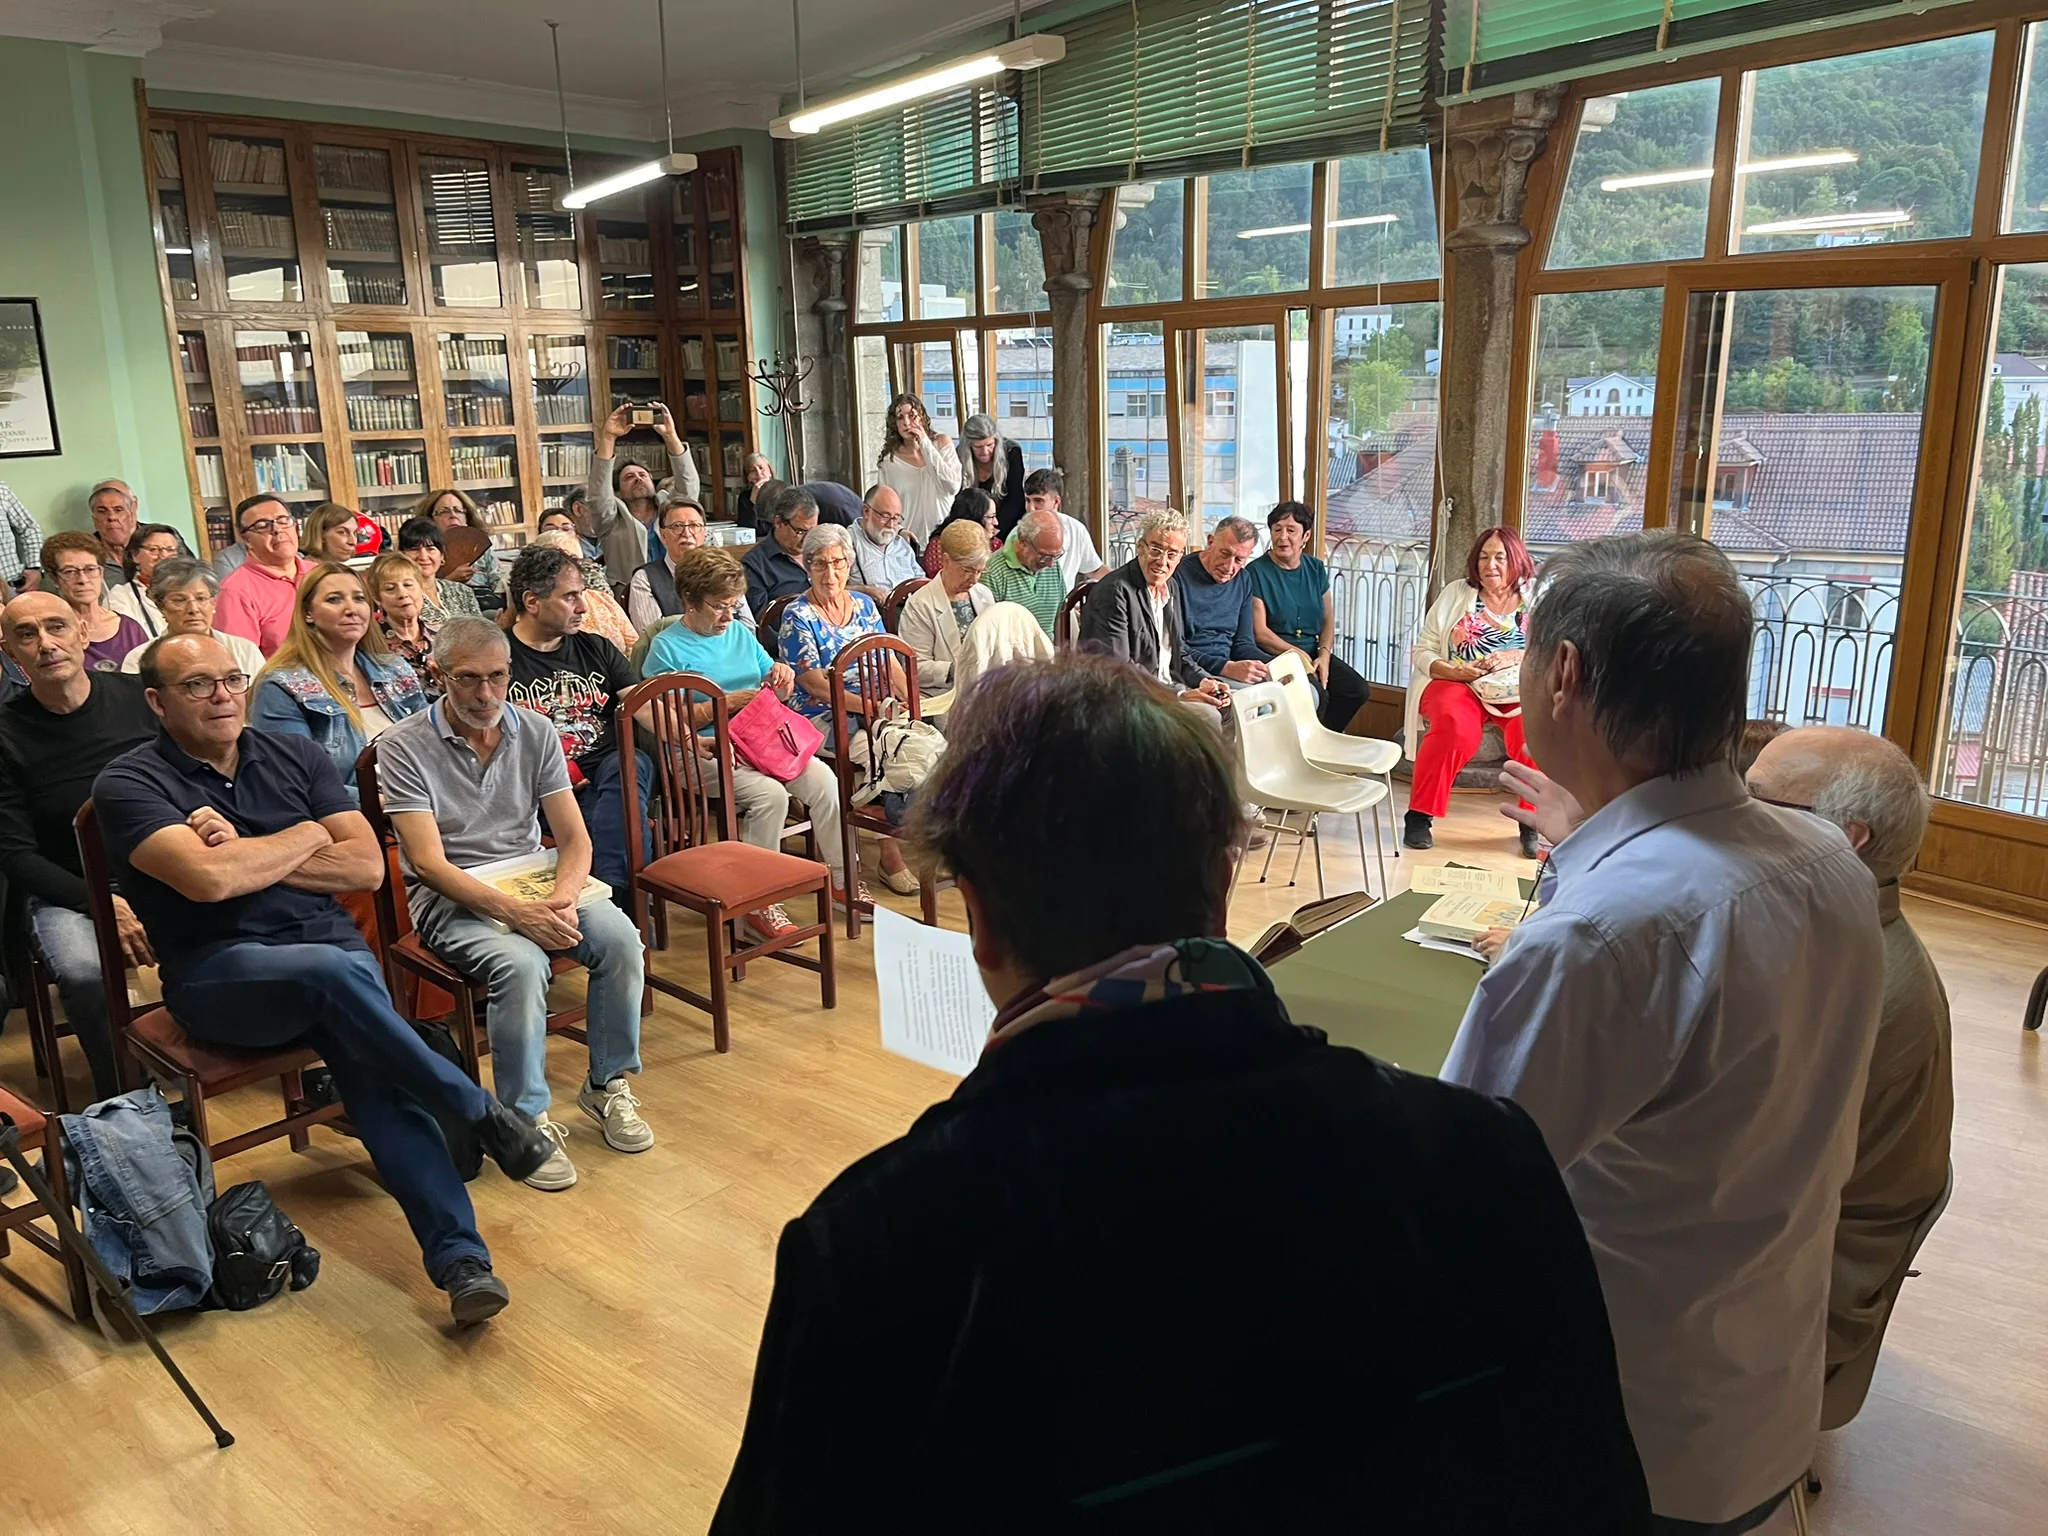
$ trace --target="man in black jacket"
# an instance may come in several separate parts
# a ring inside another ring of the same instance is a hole
[[[1166,686],[1175,688],[1183,703],[1226,711],[1232,704],[1229,683],[1207,671],[1189,652],[1181,592],[1172,578],[1186,551],[1188,525],[1179,513],[1169,510],[1146,514],[1140,521],[1134,558],[1095,584],[1083,608],[1078,634],[1082,648],[1128,661]]]
[[[843,1172],[783,1234],[745,1434],[714,1533],[1109,1531],[1647,1532],[1650,1506],[1624,1413],[1598,1278],[1573,1209],[1536,1128],[1514,1105],[1406,1074],[1291,1023],[1258,963],[1220,938],[1243,827],[1220,741],[1130,667],[1084,654],[990,673],[949,720],[949,747],[914,806],[908,831],[921,864],[951,872],[966,903],[985,986],[1001,1006],[981,1065],[904,1136]]]

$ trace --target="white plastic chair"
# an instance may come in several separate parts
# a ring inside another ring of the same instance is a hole
[[[1401,760],[1402,750],[1398,743],[1331,731],[1319,722],[1309,666],[1299,652],[1290,650],[1268,660],[1269,678],[1281,687],[1308,763],[1325,771],[1377,779],[1392,794],[1391,771]],[[1381,848],[1382,891],[1386,889],[1384,866],[1384,843],[1378,804],[1373,807],[1376,846]],[[1399,844],[1395,838],[1395,856],[1399,858]]]
[[[1318,825],[1320,814],[1353,815],[1359,835],[1362,883],[1369,892],[1370,884],[1364,865],[1364,811],[1377,809],[1389,794],[1382,781],[1327,771],[1308,762],[1282,684],[1269,682],[1233,690],[1232,706],[1236,721],[1245,798],[1269,813],[1280,812],[1278,821],[1261,818],[1261,826],[1269,832],[1294,834],[1299,841],[1290,886],[1298,875],[1302,842],[1314,840],[1319,897],[1326,894]],[[1270,846],[1260,880],[1268,878],[1278,838]],[[1298,828],[1287,819],[1293,813],[1304,813],[1307,822]],[[1388,891],[1382,854],[1380,898],[1384,899]]]

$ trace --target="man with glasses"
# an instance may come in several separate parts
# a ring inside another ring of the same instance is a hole
[[[998,602],[1017,602],[1029,610],[1049,639],[1053,637],[1058,610],[1068,590],[1060,566],[1066,537],[1058,514],[1043,509],[1027,512],[1003,546],[990,560],[981,580]]]
[[[872,597],[879,606],[901,582],[925,577],[916,550],[902,531],[903,511],[900,498],[893,489],[879,483],[866,492],[860,517],[852,530],[852,564],[851,587]]]
[[[1104,652],[1129,662],[1174,691],[1180,699],[1219,727],[1231,703],[1229,683],[1207,672],[1189,653],[1179,589],[1173,579],[1186,548],[1187,524],[1179,512],[1169,509],[1145,514],[1140,520],[1135,557],[1097,584],[1083,608],[1079,636],[1082,647]],[[1038,514],[1027,513],[1019,531]]]
[[[1183,615],[1188,655],[1206,671],[1237,687],[1266,681],[1269,672],[1256,638],[1252,610],[1253,593],[1249,582],[1237,579],[1257,553],[1257,530],[1249,520],[1233,515],[1221,519],[1211,534],[1206,548],[1192,561],[1182,560],[1173,577]]]
[[[637,631],[645,634],[664,618],[682,614],[683,605],[676,591],[675,572],[678,561],[685,551],[704,547],[708,528],[703,510],[693,499],[676,498],[662,509],[657,529],[665,553],[661,559],[649,561],[636,572],[628,589],[627,616]],[[753,616],[742,597],[739,618],[748,628],[753,628]]]
[[[555,1150],[547,1136],[428,1048],[393,1008],[380,967],[335,894],[373,890],[385,876],[384,853],[325,753],[309,739],[247,730],[243,710],[251,679],[211,637],[170,634],[150,645],[140,668],[147,703],[162,724],[156,738],[110,762],[92,788],[114,879],[138,916],[160,964],[164,1000],[182,1027],[197,1040],[264,1051],[302,1042],[321,1053],[354,1128],[418,1239],[429,1278],[446,1293],[454,1321],[472,1325],[495,1315],[510,1298],[476,1229],[472,1206],[430,1105],[473,1126],[480,1144],[510,1178],[525,1179]]]
[[[757,540],[740,561],[746,576],[748,608],[758,615],[776,598],[801,593],[809,586],[809,575],[800,557],[805,538],[820,521],[819,505],[810,491],[804,487],[783,485],[766,495],[763,510],[767,519],[768,535]]]
[[[1062,510],[1065,483],[1063,472],[1056,467],[1046,467],[1031,472],[1024,481],[1026,511],[1048,511],[1058,516],[1063,532],[1063,550],[1058,564],[1068,592],[1109,575],[1109,567],[1102,558],[1086,525]]]
[[[495,624],[483,619],[452,619],[437,634],[433,659],[448,691],[436,705],[389,728],[378,739],[379,784],[401,849],[413,924],[426,945],[455,969],[486,984],[494,1082],[499,1099],[532,1119],[551,1140],[551,1154],[525,1181],[539,1190],[562,1191],[578,1180],[566,1148],[566,1128],[550,1119],[546,1064],[546,1019],[551,953],[567,953],[587,969],[589,1074],[576,1099],[615,1150],[636,1154],[655,1141],[626,1079],[637,1072],[643,969],[641,937],[632,919],[607,900],[580,901],[593,852],[553,721],[507,701],[513,674],[508,638]],[[557,844],[553,894],[544,900],[520,899],[468,873],[487,863],[542,855],[541,813]]]
[[[92,671],[85,665],[85,631],[73,607],[54,593],[29,593],[15,599],[0,614],[0,645],[28,676],[29,688],[0,705],[0,875],[26,899],[26,914],[38,951],[54,975],[68,1020],[90,1064],[95,1100],[120,1092],[95,933],[90,917],[73,823],[99,772],[115,758],[154,737],[156,726],[137,680],[117,673]],[[131,965],[155,963],[144,930],[126,900],[114,897],[120,941]]]
[[[298,553],[298,527],[288,506],[274,496],[260,494],[241,501],[234,510],[234,526],[247,558],[222,581],[215,611],[218,628],[251,641],[268,658],[283,641],[294,606],[298,581],[313,564]]]

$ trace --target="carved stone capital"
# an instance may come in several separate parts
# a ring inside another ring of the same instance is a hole
[[[1527,241],[1525,232],[1517,242],[1505,233],[1522,225],[1528,167],[1544,148],[1564,93],[1561,86],[1550,86],[1455,107],[1449,114],[1446,126],[1447,167],[1458,211],[1457,226],[1448,243],[1470,247],[1511,247]]]
[[[819,296],[810,306],[811,312],[824,316],[842,315],[848,307],[845,297],[846,264],[854,237],[850,232],[804,236],[793,243],[797,260],[804,265]]]
[[[1082,295],[1091,290],[1092,243],[1100,215],[1102,194],[1090,192],[1029,199],[1026,205],[1041,241],[1047,292]]]

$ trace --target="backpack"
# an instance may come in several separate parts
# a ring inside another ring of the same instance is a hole
[[[870,729],[853,731],[848,750],[852,764],[861,771],[861,783],[852,796],[854,805],[865,805],[884,793],[908,793],[923,785],[944,749],[945,737],[929,723],[912,719],[893,700],[882,718]]]
[[[208,1295],[208,1305],[231,1310],[249,1310],[275,1297],[289,1283],[292,1291],[304,1290],[317,1278],[321,1255],[306,1242],[302,1233],[278,1207],[261,1181],[251,1181],[232,1186],[208,1207],[207,1226],[214,1253],[213,1283]]]

